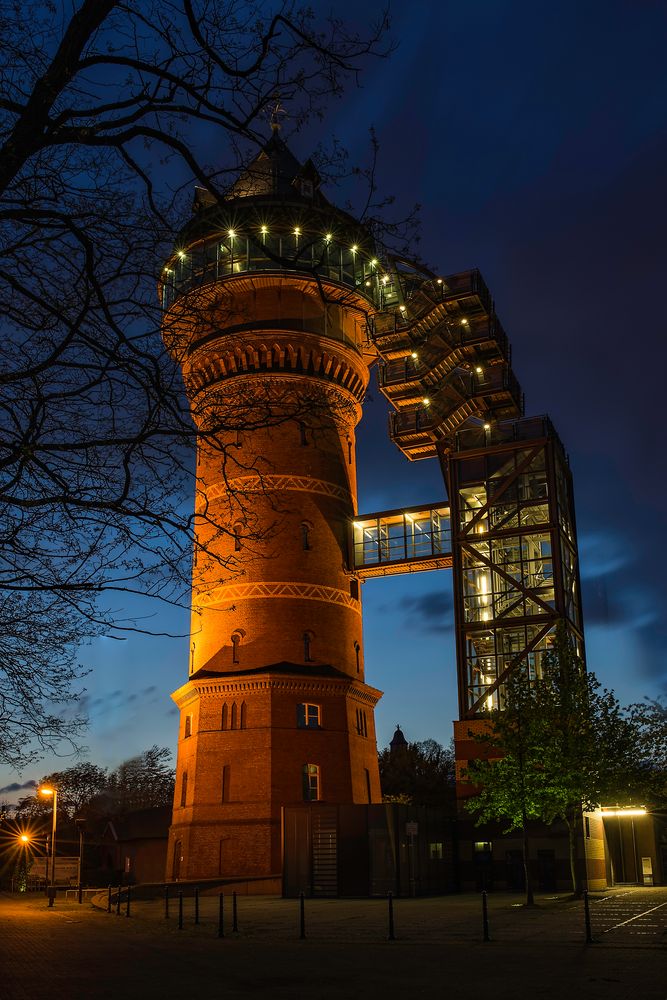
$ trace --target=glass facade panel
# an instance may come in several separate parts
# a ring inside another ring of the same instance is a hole
[[[430,559],[435,556],[447,554],[451,551],[451,534],[448,508],[429,508],[421,511],[409,511],[382,515],[353,522],[354,564],[356,568],[384,563],[395,563],[409,560]]]

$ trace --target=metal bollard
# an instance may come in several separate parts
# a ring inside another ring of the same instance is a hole
[[[390,890],[388,893],[388,940],[392,941],[395,940],[394,915],[393,906],[393,895]]]
[[[120,915],[121,909],[121,891],[122,887],[120,884],[117,888],[116,912],[116,915]]]
[[[232,896],[233,910],[232,912],[233,918],[232,930],[234,933],[238,933],[238,923],[237,900],[237,894],[234,890]]]
[[[301,890],[300,897],[300,939],[306,939],[305,922],[305,899],[304,892]]]
[[[588,894],[588,890],[584,890],[583,894],[584,908],[585,921],[586,943],[594,943],[594,939],[592,934],[592,930],[589,899]]]
[[[194,891],[194,924],[197,925],[199,924],[199,888],[195,886]]]
[[[107,913],[111,914],[112,904],[112,891],[111,886],[109,883],[108,889],[107,912]]]
[[[224,894],[221,892],[219,896],[219,908],[218,931],[218,938],[224,938]]]
[[[487,891],[483,889],[482,894],[482,907],[483,929],[483,939],[486,943],[490,941],[489,927],[488,912]]]
[[[168,920],[170,915],[169,912],[169,886],[165,884],[164,891],[164,918]]]
[[[183,929],[183,893],[179,891],[178,896],[178,929],[181,930]]]
[[[130,918],[130,905],[131,889],[129,883],[127,888],[126,905],[126,910],[125,914],[126,918]]]

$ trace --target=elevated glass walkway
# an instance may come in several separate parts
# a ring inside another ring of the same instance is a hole
[[[452,566],[450,512],[448,505],[440,503],[427,506],[380,512],[359,516],[353,523],[353,559],[354,571],[361,579],[447,568]]]

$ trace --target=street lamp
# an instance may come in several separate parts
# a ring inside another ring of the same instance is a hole
[[[51,841],[51,874],[50,883],[48,887],[48,894],[49,906],[53,906],[55,894],[55,855],[56,837],[57,815],[57,788],[46,786],[39,788],[39,793],[47,797],[53,796],[52,830]]]

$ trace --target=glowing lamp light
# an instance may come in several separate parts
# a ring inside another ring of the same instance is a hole
[[[438,284],[443,284],[443,280],[442,278],[438,278],[437,281]]]
[[[184,251],[180,250],[178,252],[178,256],[182,261],[186,256],[186,255]]]
[[[357,245],[353,245],[351,248],[351,252],[355,254],[358,250],[358,246]]]
[[[22,834],[18,839],[23,843],[25,844],[29,843],[31,838],[27,835],[26,834]]]
[[[430,406],[430,398],[426,397],[425,396],[422,400],[422,404],[426,407]]]
[[[366,288],[371,286],[371,282],[367,280],[365,283]]]
[[[376,267],[378,264],[378,260],[374,258],[370,261],[370,263],[372,267]]]
[[[331,233],[327,233],[325,236],[325,240],[327,243],[331,241],[333,237]]]
[[[401,312],[405,312],[406,311],[406,307],[405,305],[401,305],[400,304],[399,309]]]
[[[228,231],[228,236],[230,239],[234,239],[236,235],[235,230],[231,229],[229,230]]]
[[[386,285],[389,279],[388,278],[386,275],[382,277],[382,283]]]
[[[299,227],[295,227],[293,231],[294,235],[298,237],[301,233],[301,229]]]
[[[261,226],[261,231],[262,235],[266,235],[268,231],[268,229],[266,225],[262,225],[264,226]]]
[[[418,355],[417,352],[413,352],[412,351],[411,356],[413,360],[417,360],[418,359]]]
[[[484,423],[483,428],[486,431],[490,430],[490,424],[488,423]]]
[[[39,793],[46,796],[50,796],[54,795],[54,789],[45,785],[44,787],[39,788]]]
[[[468,320],[464,318],[461,321],[461,325],[464,326],[468,326],[469,324]]]
[[[482,367],[481,366],[477,366],[475,367],[475,371],[477,374],[481,374],[483,371]]]
[[[632,817],[647,815],[647,810],[645,807],[629,808],[613,808],[602,807],[601,811],[603,818],[607,816],[614,817],[622,817],[627,816]]]

